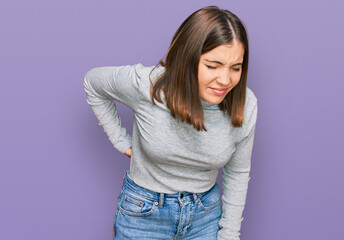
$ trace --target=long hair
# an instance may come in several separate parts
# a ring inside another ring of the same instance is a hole
[[[220,110],[225,114],[228,113],[233,127],[241,127],[243,123],[246,92],[246,88],[249,54],[248,40],[245,28],[240,19],[234,14],[227,10],[218,8],[217,6],[209,6],[200,9],[190,15],[180,26],[174,35],[167,53],[165,63],[162,58],[152,71],[159,65],[165,67],[165,71],[157,78],[154,85],[151,80],[151,90],[150,94],[152,102],[156,105],[155,100],[163,104],[163,102],[160,96],[160,90],[164,93],[166,104],[170,111],[171,116],[177,119],[192,125],[199,131],[206,130],[204,123],[204,115],[199,94],[198,77],[198,66],[201,55],[221,45],[230,43],[236,40],[242,44],[245,50],[244,54],[241,77],[239,83],[226,95],[224,99],[219,105]]]

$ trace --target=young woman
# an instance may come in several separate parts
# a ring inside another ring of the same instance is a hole
[[[239,239],[242,216],[246,199],[257,115],[257,99],[251,90],[246,86],[249,54],[248,40],[244,26],[238,17],[229,11],[210,6],[198,10],[192,14],[183,22],[174,35],[165,60],[160,60],[160,66],[144,66],[140,63],[133,65],[96,67],[87,72],[84,79],[84,88],[87,94],[87,101],[113,145],[122,153],[130,157],[130,168],[124,176],[114,220],[114,239],[218,239],[235,240]],[[132,138],[122,126],[113,100],[124,103],[134,111],[134,123]],[[222,168],[223,185],[222,206],[219,187],[216,182],[219,168]]]

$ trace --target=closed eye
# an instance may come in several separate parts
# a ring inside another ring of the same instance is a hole
[[[212,66],[206,65],[206,66],[210,69],[215,69],[217,68]]]

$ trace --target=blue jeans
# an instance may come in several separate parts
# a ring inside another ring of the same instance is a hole
[[[220,219],[222,212],[220,201],[220,192],[217,183],[208,191],[201,193],[180,192],[173,194],[169,194],[154,192],[138,185],[129,177],[129,169],[124,176],[123,183],[118,199],[114,222],[114,240],[145,239],[155,239],[164,240],[179,239],[188,240],[192,239],[199,240],[216,240],[219,227],[218,222]]]

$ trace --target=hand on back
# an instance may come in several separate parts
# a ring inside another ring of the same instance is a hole
[[[131,155],[131,148],[130,148],[123,153],[128,156],[130,159]]]

